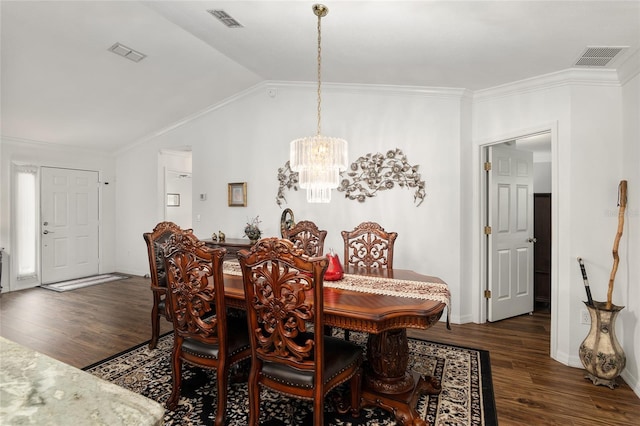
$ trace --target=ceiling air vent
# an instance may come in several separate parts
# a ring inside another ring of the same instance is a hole
[[[626,48],[622,47],[588,47],[576,62],[574,66],[585,67],[605,67],[621,52]]]
[[[126,58],[135,62],[139,62],[146,57],[146,55],[125,46],[119,43],[116,43],[108,49],[110,51]]]
[[[242,28],[243,26],[237,21],[229,15],[223,10],[215,10],[207,10],[207,12],[214,16],[214,17],[220,21],[225,25],[230,28]]]

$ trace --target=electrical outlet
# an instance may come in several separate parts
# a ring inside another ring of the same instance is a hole
[[[584,310],[581,310],[581,323],[584,324],[590,324],[591,320],[590,316],[588,311]]]

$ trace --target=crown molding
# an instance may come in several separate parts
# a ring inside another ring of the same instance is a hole
[[[176,156],[176,157],[191,158],[192,154],[190,147],[189,148],[189,149],[180,150],[176,149],[166,149],[164,148],[159,150],[159,153],[163,155]]]
[[[416,86],[386,85],[370,84],[332,83],[326,83],[322,82],[322,90],[330,90],[355,93],[370,92],[385,93],[395,95],[409,95],[459,99],[465,97],[471,97],[472,92],[467,89],[461,88],[438,87]],[[317,82],[300,82],[278,81],[264,81],[265,85],[272,88],[282,87],[291,88],[317,88]]]
[[[475,102],[480,102],[502,97],[509,96],[550,89],[556,87],[571,85],[581,85],[615,87],[620,87],[621,85],[618,75],[615,69],[589,69],[572,68],[498,86],[492,88],[479,90],[475,92],[473,97]]]
[[[638,49],[629,56],[622,64],[618,66],[618,71],[619,79],[622,85],[624,85],[632,79],[640,74],[640,49]]]
[[[265,83],[261,82],[229,97],[215,104],[213,104],[201,110],[186,116],[183,118],[155,132],[149,134],[135,141],[131,144],[119,149],[115,153],[116,155],[120,155],[137,147],[157,137],[161,136],[194,120],[200,117],[245,97],[263,87]]]
[[[367,92],[407,96],[419,96],[462,100],[466,99],[478,102],[516,94],[520,94],[574,84],[618,87],[622,84],[615,69],[584,69],[572,68],[565,70],[476,91],[462,88],[386,85],[331,83],[322,83],[323,90],[358,93]],[[260,91],[277,88],[317,88],[317,82],[300,82],[267,80],[256,84],[219,102],[187,116],[116,151],[114,155],[120,155],[142,144],[165,134],[207,114]]]
[[[120,155],[155,138],[168,133],[196,119],[255,93],[262,90],[274,88],[317,88],[317,82],[297,82],[267,80],[256,84],[219,102],[187,116],[157,131],[147,135],[131,144],[116,151],[115,155]],[[376,85],[356,84],[322,83],[323,90],[334,90],[358,92],[370,91],[400,95],[406,95],[425,96],[439,98],[472,98],[472,92],[466,89],[454,88],[441,88],[413,86]]]
[[[27,144],[38,147],[50,149],[63,149],[75,152],[79,152],[87,154],[97,154],[104,156],[115,157],[114,153],[109,151],[82,147],[83,146],[64,144],[60,143],[43,141],[7,136],[0,136],[1,143],[16,146]]]

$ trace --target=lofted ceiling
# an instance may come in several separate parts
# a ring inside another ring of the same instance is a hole
[[[311,9],[313,1],[1,1],[0,5],[1,77],[0,131],[3,138],[54,143],[115,152],[264,81],[314,81],[316,77],[316,18]],[[627,47],[606,67],[615,69],[640,47],[640,1],[325,1],[330,13],[322,20],[323,82],[463,88],[475,91],[571,68],[588,46]],[[107,50],[117,42],[147,56],[140,62],[130,61]],[[221,8],[238,21],[243,28],[228,28],[206,11]]]

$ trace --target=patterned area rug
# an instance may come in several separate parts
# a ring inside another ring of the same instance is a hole
[[[410,367],[421,374],[434,376],[442,381],[442,391],[440,395],[432,396],[424,395],[418,402],[417,410],[429,425],[493,425],[497,423],[488,352],[413,339],[409,339]],[[156,350],[149,350],[146,343],[84,369],[90,373],[164,404],[171,393],[171,374],[170,357],[173,338],[171,334],[161,337]],[[215,382],[215,373],[184,364],[182,394],[177,410],[165,412],[165,425],[211,425],[215,416],[216,399]],[[261,424],[295,426],[312,424],[312,403],[286,397],[263,389],[261,408]],[[357,419],[336,413],[327,397],[325,407],[325,424],[332,425],[390,426],[398,424],[390,414],[376,407],[365,407]],[[226,425],[243,426],[248,422],[248,395],[246,383],[233,383],[229,389]],[[351,332],[351,340],[364,344],[365,335]]]

